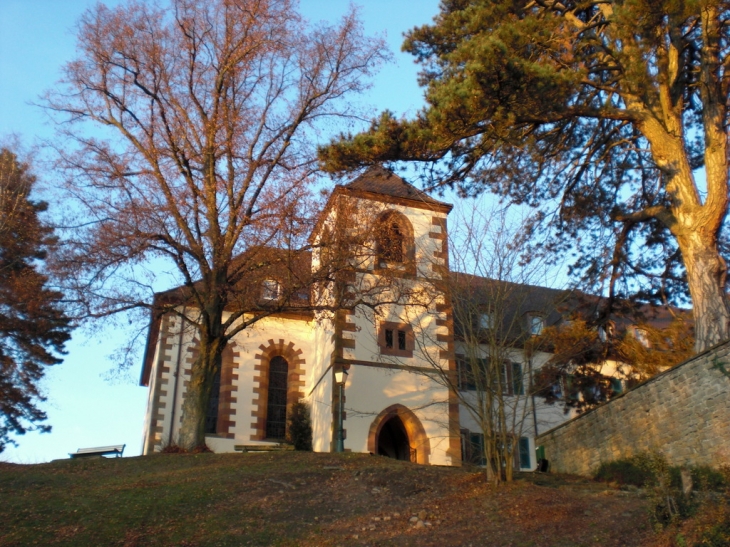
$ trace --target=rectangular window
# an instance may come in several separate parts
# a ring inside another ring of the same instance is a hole
[[[273,301],[278,300],[280,296],[280,285],[278,281],[269,279],[263,282],[262,293],[262,300]]]
[[[471,432],[466,429],[461,429],[461,443],[462,461],[476,465],[486,465],[486,459],[484,455],[484,439],[483,434]]]
[[[488,387],[487,383],[488,365],[488,360],[480,358],[469,360],[463,357],[457,360],[458,378],[458,386],[460,391],[474,391]]]
[[[465,391],[469,390],[469,374],[468,363],[462,358],[457,358],[456,365],[457,363],[458,385],[458,389],[461,391]]]
[[[309,300],[310,295],[309,294],[309,288],[299,288],[295,293],[294,298],[301,303],[307,303]]]
[[[380,354],[408,358],[413,357],[413,352],[415,348],[415,342],[413,330],[410,324],[393,322],[381,322],[378,327],[378,343]]]
[[[560,401],[563,397],[563,393],[562,382],[559,380],[553,384],[549,387],[551,396]]]
[[[633,327],[633,336],[643,347],[648,348],[650,347],[650,344],[648,336],[648,331],[642,328]]]
[[[486,465],[486,460],[484,452],[484,437],[482,433],[470,433],[470,441],[472,449],[471,462],[481,466]]]
[[[500,382],[501,390],[503,395],[514,395],[513,387],[513,376],[512,363],[509,361],[504,361],[499,369],[500,373]]]
[[[406,349],[406,332],[402,330],[398,330],[398,349],[401,350],[405,351]]]
[[[568,374],[563,377],[563,381],[564,387],[563,391],[570,400],[577,401],[580,399],[580,391],[574,385],[574,378],[572,374]]]
[[[523,374],[522,365],[519,363],[514,363],[513,361],[512,365],[512,386],[514,395],[524,395],[524,389]]]
[[[532,467],[531,463],[530,450],[530,446],[529,439],[522,436],[519,440],[519,464],[521,469],[529,469]]]

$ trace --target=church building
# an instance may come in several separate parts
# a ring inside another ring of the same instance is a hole
[[[343,450],[384,455],[431,465],[460,465],[478,439],[480,430],[448,384],[459,381],[459,390],[470,390],[457,368],[460,349],[459,333],[455,333],[452,300],[445,282],[450,279],[447,221],[452,206],[434,199],[384,168],[373,168],[351,182],[335,188],[310,237],[313,251],[306,255],[306,267],[317,269],[326,258],[324,242],[346,233],[350,236],[347,278],[351,305],[320,312],[302,311],[267,315],[237,334],[225,350],[220,375],[216,380],[208,417],[206,443],[214,452],[231,452],[250,445],[279,444],[286,438],[287,411],[297,400],[307,401],[311,414],[314,452],[337,451],[340,434]],[[150,454],[176,442],[181,421],[182,403],[196,350],[195,333],[178,314],[166,314],[151,323],[140,384],[149,388],[143,454]],[[569,418],[557,407],[536,403],[533,396],[525,416],[514,467],[533,470],[537,463],[533,437]],[[524,380],[530,369],[544,363],[550,355],[533,352],[528,359],[517,351],[505,370],[504,380],[510,396],[524,396]],[[543,321],[556,322],[547,289],[534,288],[537,292],[528,299],[538,313],[523,313],[530,329],[540,329]],[[282,280],[274,276],[258,281],[261,301],[275,301],[281,293]],[[307,298],[321,302],[343,302],[334,285],[313,288]]]

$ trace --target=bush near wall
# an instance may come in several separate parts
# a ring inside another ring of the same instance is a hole
[[[306,451],[312,451],[312,442],[313,434],[309,406],[304,401],[298,401],[292,405],[288,419],[288,424],[287,441],[294,445],[295,450]]]

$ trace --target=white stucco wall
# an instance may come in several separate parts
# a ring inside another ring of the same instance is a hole
[[[330,367],[334,345],[333,340],[334,330],[330,314],[323,314],[315,324],[315,330],[313,340],[315,355],[312,367],[309,370],[305,393],[310,406],[313,432],[313,450],[317,452],[329,452],[332,432],[331,428],[332,420],[332,372]]]
[[[351,367],[345,388],[346,400],[345,404],[346,418],[344,426],[347,432],[345,448],[357,452],[367,452],[370,427],[380,412],[394,404],[400,404],[410,409],[421,423],[429,439],[430,463],[437,465],[452,465],[451,459],[446,453],[449,447],[448,410],[448,392],[430,379],[427,375],[413,372],[359,365]],[[420,451],[424,447],[414,446]]]

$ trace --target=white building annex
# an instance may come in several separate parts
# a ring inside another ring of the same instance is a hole
[[[362,225],[375,223],[387,239],[361,237],[349,281],[368,295],[354,310],[341,309],[333,313],[291,312],[267,316],[239,333],[225,351],[219,380],[216,384],[209,413],[207,443],[214,452],[233,452],[239,445],[278,444],[285,438],[287,409],[299,398],[309,402],[313,428],[313,449],[318,452],[335,451],[339,423],[340,391],[335,382],[335,371],[347,370],[342,417],[346,451],[369,452],[431,465],[461,465],[463,456],[474,461],[470,445],[479,442],[478,426],[450,390],[434,378],[434,367],[458,376],[457,361],[463,345],[455,337],[452,304],[438,284],[450,275],[447,244],[447,218],[452,206],[433,199],[383,168],[373,168],[347,185],[336,187],[310,239],[314,243],[346,225],[356,232]],[[177,441],[187,377],[196,352],[194,335],[179,315],[168,314],[152,320],[140,383],[149,388],[143,454],[149,454]],[[537,466],[533,437],[570,418],[559,408],[535,402],[534,397],[524,408],[522,433],[514,466],[527,470]],[[505,373],[511,396],[519,397],[528,372],[548,360],[549,354],[534,353],[527,364],[522,351],[510,356],[513,363]],[[280,281],[272,277],[261,282],[261,300],[277,299]],[[317,267],[320,257],[315,245],[308,267]],[[557,319],[541,308],[539,316],[549,323]],[[329,298],[327,291],[321,290],[315,298]]]

